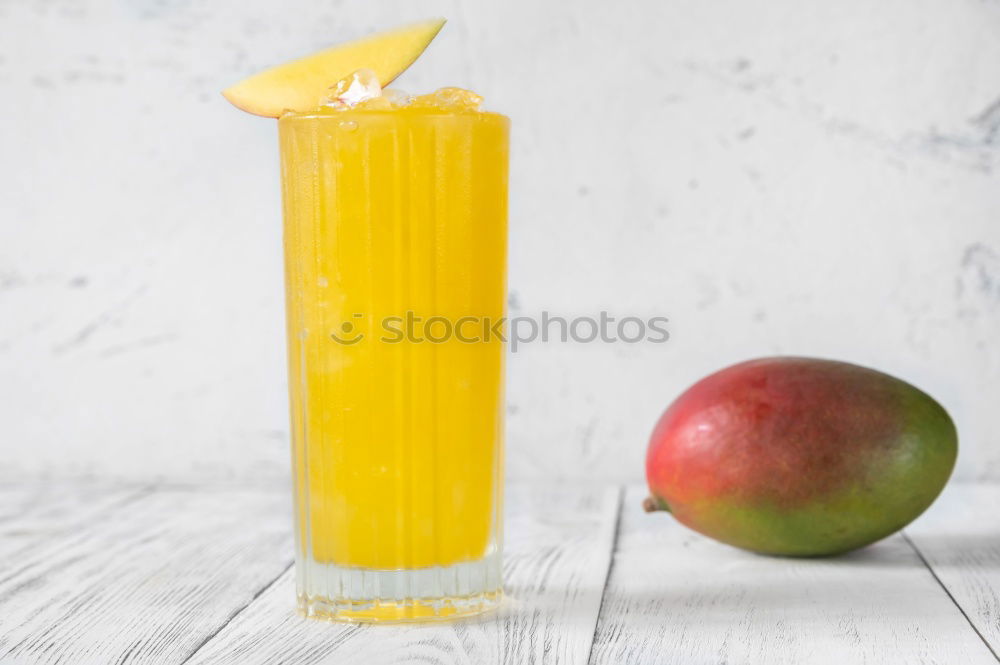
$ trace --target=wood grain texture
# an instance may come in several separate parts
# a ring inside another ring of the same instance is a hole
[[[703,663],[981,663],[995,665],[996,660],[905,539],[898,535],[863,550],[833,559],[797,559],[764,557],[721,545],[686,529],[665,513],[644,514],[639,506],[646,488],[630,488],[623,504],[620,535],[594,645],[593,663],[681,663],[688,665]]]
[[[619,499],[618,489],[538,488],[516,486],[508,488],[506,511],[505,574],[507,598],[499,612],[468,620],[437,624],[390,626],[360,626],[306,621],[293,614],[293,579],[290,571],[225,628],[190,660],[190,665],[316,664],[322,663],[378,665],[390,663],[466,664],[493,663],[558,663],[568,665],[587,663],[612,549]]]
[[[180,663],[287,568],[291,560],[291,514],[287,488],[267,490],[162,489],[110,506],[113,494],[100,500],[79,496],[77,527],[67,529],[57,516],[50,537],[18,551],[17,561],[0,575],[0,661],[33,664]],[[10,518],[5,530],[37,532],[40,523],[33,514],[21,520]],[[58,486],[50,492],[57,503],[65,501]]]
[[[1000,500],[1000,486],[981,484],[956,484],[952,483],[927,513],[905,530],[907,536],[983,638],[990,644],[994,653],[1000,653],[1000,522],[997,517]]]
[[[0,486],[0,579],[4,578],[35,554],[35,550],[42,544],[91,527],[110,512],[149,493],[151,489],[140,487],[126,487],[97,483],[78,483],[54,484],[50,482],[34,481],[30,483]]]
[[[997,663],[987,644],[1000,644],[1000,531],[995,518],[1000,486],[952,485],[930,511],[902,534],[852,555],[826,560],[777,559],[750,554],[706,540],[662,514],[646,515],[638,508],[645,489],[632,487],[621,502],[616,488],[514,486],[508,489],[505,569],[508,595],[500,612],[471,620],[432,625],[360,626],[307,621],[295,616],[288,488],[157,488],[36,483],[0,487],[0,661],[3,665],[180,664],[200,665],[428,663],[432,664],[527,663],[731,663]]]

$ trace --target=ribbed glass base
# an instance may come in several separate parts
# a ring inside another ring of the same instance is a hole
[[[308,561],[297,570],[298,586],[298,612],[306,617],[336,621],[361,622],[410,622],[444,620],[474,615],[496,608],[502,597],[499,551],[476,561],[445,566],[406,570],[377,570],[354,568]]]

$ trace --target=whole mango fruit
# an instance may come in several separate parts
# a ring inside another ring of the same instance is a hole
[[[699,381],[672,403],[657,423],[648,448],[646,468],[651,497],[644,504],[646,510],[669,510],[679,522],[716,540],[760,553],[795,556],[832,555],[865,546],[899,530],[921,514],[939,495],[954,468],[957,452],[957,433],[951,418],[941,405],[914,386],[881,372],[848,363],[800,357],[777,357],[753,360],[726,368]]]

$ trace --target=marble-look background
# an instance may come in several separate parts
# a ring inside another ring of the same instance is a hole
[[[512,313],[666,315],[673,338],[666,345],[536,344],[521,349],[509,362],[508,473],[510,477],[641,480],[646,438],[660,411],[679,391],[707,372],[750,356],[793,353],[835,357],[874,366],[909,380],[937,396],[956,417],[962,436],[959,476],[1000,478],[1000,442],[995,425],[1000,393],[1000,6],[996,0],[697,1],[457,2],[111,0],[0,0],[0,476],[104,474],[128,479],[285,479],[288,466],[278,174],[274,123],[235,111],[217,91],[257,69],[369,31],[436,14],[450,18],[446,29],[397,87],[421,92],[443,85],[471,86],[513,119],[510,277]]]

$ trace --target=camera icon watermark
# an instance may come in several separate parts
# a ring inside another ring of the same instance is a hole
[[[645,343],[662,344],[670,339],[667,317],[659,316],[646,317],[628,316],[617,318],[602,310],[597,316],[558,316],[544,310],[539,316],[496,317],[467,315],[454,318],[439,315],[421,316],[410,310],[399,316],[389,316],[370,322],[364,313],[355,313],[341,323],[336,331],[330,332],[330,337],[338,344],[352,346],[365,340],[369,335],[365,330],[371,330],[378,342],[388,344],[412,343],[444,344],[451,341],[468,344],[498,342],[507,343],[515,354],[520,346],[537,342],[580,343],[617,343],[632,344]]]

